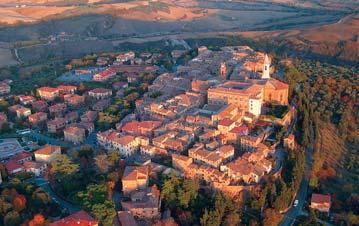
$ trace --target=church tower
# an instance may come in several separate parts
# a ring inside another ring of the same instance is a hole
[[[227,79],[227,67],[225,63],[226,62],[222,62],[220,65],[219,73],[221,78],[226,79]]]
[[[267,54],[265,54],[264,62],[263,67],[262,75],[262,79],[269,79],[270,77],[270,62],[269,58]]]

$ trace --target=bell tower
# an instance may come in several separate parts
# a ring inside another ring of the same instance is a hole
[[[265,54],[264,62],[263,64],[262,79],[269,79],[270,77],[270,62],[269,58],[267,54]]]
[[[222,62],[220,65],[219,73],[221,78],[226,79],[227,79],[227,67],[225,62]]]

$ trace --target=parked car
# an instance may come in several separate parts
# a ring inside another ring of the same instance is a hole
[[[296,207],[298,205],[299,201],[297,200],[295,200],[293,206]]]

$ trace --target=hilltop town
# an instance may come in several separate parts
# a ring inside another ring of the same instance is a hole
[[[264,181],[282,177],[288,156],[302,155],[294,133],[294,125],[297,120],[297,107],[291,104],[289,84],[285,83],[273,65],[271,57],[267,54],[255,51],[248,46],[227,46],[215,51],[201,45],[193,57],[174,71],[166,71],[155,64],[162,56],[148,52],[124,52],[113,57],[101,56],[96,59],[96,66],[75,68],[69,65],[69,72],[60,78],[61,85],[37,87],[35,92],[12,96],[12,86],[10,80],[0,82],[1,101],[9,104],[0,114],[1,133],[15,132],[16,136],[2,139],[0,145],[0,156],[3,166],[1,172],[4,184],[14,184],[14,179],[31,181],[49,193],[50,197],[56,204],[53,208],[62,209],[61,218],[45,217],[51,225],[93,225],[178,225],[178,217],[171,209],[162,180],[166,178],[180,178],[185,181],[195,181],[204,193],[219,192],[234,200],[260,189]],[[313,193],[311,208],[324,212],[329,212],[330,196]],[[172,52],[172,58],[179,59],[187,52],[178,50]],[[83,86],[83,81],[88,82],[91,86]],[[108,210],[101,213],[100,208]],[[95,194],[100,197],[94,199]]]

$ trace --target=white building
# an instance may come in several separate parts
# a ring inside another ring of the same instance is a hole
[[[269,79],[270,77],[270,62],[269,58],[267,54],[265,54],[264,62],[263,66],[262,79]]]
[[[44,174],[47,167],[47,164],[43,162],[41,162],[27,161],[26,163],[25,161],[23,165],[26,172],[32,172],[37,177],[42,176]]]
[[[118,150],[122,155],[129,156],[133,155],[139,148],[139,144],[137,139],[133,136],[124,136],[116,138],[115,138],[112,143],[114,149]]]
[[[250,113],[256,116],[257,117],[259,117],[261,113],[262,103],[262,99],[260,98],[250,98],[249,101],[249,113]]]
[[[45,145],[44,147],[34,152],[36,162],[44,162],[49,163],[55,159],[56,159],[57,156],[61,154],[61,147],[59,146],[49,145]]]

